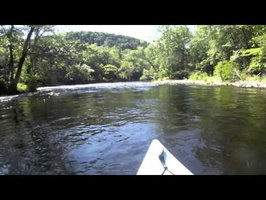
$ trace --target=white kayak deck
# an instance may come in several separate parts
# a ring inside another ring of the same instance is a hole
[[[159,140],[155,139],[154,139],[149,147],[149,148],[143,160],[137,173],[137,175],[188,175],[194,175],[180,162],[162,145]],[[160,154],[162,159],[162,155],[164,155],[165,166],[167,166],[167,169],[164,168],[163,164],[160,159]]]

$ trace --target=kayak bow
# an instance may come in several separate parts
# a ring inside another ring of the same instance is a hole
[[[137,175],[194,175],[180,162],[163,146],[159,140],[155,139],[151,142],[151,144],[143,160],[137,173]]]

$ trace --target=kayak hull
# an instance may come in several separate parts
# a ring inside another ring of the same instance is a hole
[[[141,164],[137,173],[137,175],[194,175],[180,162],[163,146],[159,140],[155,139],[154,139],[149,147],[149,148]],[[165,166],[168,166],[166,170],[164,166],[162,163],[159,158],[162,153],[164,151]]]

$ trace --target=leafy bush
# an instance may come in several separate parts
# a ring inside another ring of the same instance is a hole
[[[104,76],[106,77],[103,77],[107,80],[114,81],[118,78],[117,72],[118,74],[118,68],[114,65],[108,64],[102,67],[104,72]]]
[[[66,75],[67,80],[68,78],[68,82],[73,84],[80,83],[87,83],[92,80],[92,76],[90,74],[95,71],[88,66],[89,65],[84,64],[82,65],[75,65],[71,67],[70,68],[67,74]]]
[[[205,72],[197,71],[199,72],[196,72],[192,73],[189,77],[190,80],[202,80],[207,81],[208,79],[209,78],[207,73]]]
[[[237,63],[230,61],[223,61],[221,62],[220,62],[215,66],[214,75],[220,77],[222,81],[234,81],[242,79],[238,67]]]
[[[134,64],[131,62],[123,61],[122,60],[121,65],[118,72],[119,78],[122,80],[132,80],[132,78],[134,74],[135,70],[134,72]]]
[[[145,69],[143,70],[143,74],[140,78],[140,80],[148,80],[148,81],[152,80],[156,80],[158,78],[156,73],[153,68],[148,69],[150,70]]]
[[[189,76],[189,72],[184,70],[180,70],[182,71],[178,71],[174,72],[172,76],[170,77],[173,79],[182,79],[190,77]]]
[[[261,72],[266,72],[266,58],[265,56],[266,52],[265,48],[253,48],[245,50],[244,49],[241,53],[241,56],[244,57],[248,57],[252,56],[253,57],[249,60],[251,61],[248,68],[248,72],[252,74],[259,74]]]
[[[262,56],[257,56],[259,57],[255,57],[251,58],[251,62],[248,68],[248,71],[254,74],[259,74],[261,72],[266,72],[266,65],[265,60],[266,62],[265,58],[262,58]]]
[[[21,93],[23,93],[28,92],[28,88],[26,84],[20,83],[18,83],[17,88],[17,90]]]
[[[37,81],[37,75],[35,74],[27,74],[25,83],[27,87],[26,91],[28,92],[32,92],[36,91],[38,82]]]

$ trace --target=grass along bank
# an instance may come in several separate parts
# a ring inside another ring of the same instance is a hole
[[[180,80],[162,80],[152,81],[155,83],[161,85],[166,84],[173,85],[177,84],[192,85],[196,85],[217,86],[232,86],[250,88],[254,87],[255,88],[266,88],[266,77],[264,76],[260,77],[255,75],[251,76],[244,76],[238,78],[240,79],[233,81],[222,81],[221,77],[217,76],[208,76],[207,74],[203,73],[192,73],[189,77],[188,79]]]
[[[171,80],[155,81],[153,82],[159,85],[174,85],[178,84],[189,85],[197,85],[216,86],[232,86],[250,88],[254,87],[257,88],[266,88],[266,82],[256,81],[245,81],[227,82],[218,82],[220,81],[214,82],[198,80],[191,80],[185,79],[187,80]]]

